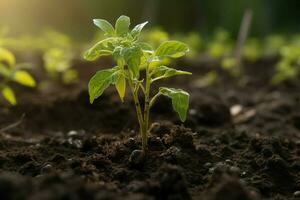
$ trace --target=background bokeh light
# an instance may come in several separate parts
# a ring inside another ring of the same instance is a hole
[[[299,25],[297,20],[300,16],[298,10],[300,3],[298,0],[279,0],[275,1],[267,0],[266,1],[256,0],[249,1],[245,0],[228,0],[224,1],[214,0],[132,0],[63,0],[65,1],[57,0],[46,1],[38,0],[0,0],[0,22],[1,26],[9,26],[12,33],[33,33],[44,27],[51,27],[75,36],[85,38],[91,35],[91,31],[95,29],[91,23],[91,19],[96,18],[105,18],[113,22],[119,15],[124,14],[130,16],[135,23],[147,20],[151,21],[151,26],[158,26],[162,27],[170,32],[198,30],[205,33],[209,33],[219,27],[229,30],[233,35],[237,34],[241,19],[244,12],[247,8],[253,9],[254,15],[251,33],[257,36],[265,35],[271,32],[294,32],[299,31]]]

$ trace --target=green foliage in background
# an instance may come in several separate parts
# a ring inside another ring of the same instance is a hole
[[[277,84],[278,84],[284,81],[297,79],[300,73],[300,47],[295,44],[292,45],[286,46],[282,48],[280,52],[281,58],[279,62],[276,66],[275,74],[274,75],[272,79],[272,83]]]
[[[31,87],[35,87],[36,83],[32,76],[26,71],[22,69],[16,65],[15,56],[9,51],[3,48],[0,48],[0,89],[2,96],[11,104],[16,106],[17,102],[14,91],[13,90],[9,85],[10,82],[15,82],[24,86]]]
[[[72,69],[72,62],[78,54],[76,52],[74,48],[74,43],[70,37],[60,32],[48,28],[42,31],[39,35],[35,36],[31,35],[22,35],[18,37],[13,37],[8,35],[9,31],[4,28],[0,32],[0,45],[8,48],[18,52],[34,52],[38,54],[42,53],[44,55],[42,57],[44,62],[43,66],[47,73],[50,79],[56,82],[61,82],[64,84],[71,84],[76,82],[78,78],[78,72],[74,69]]]

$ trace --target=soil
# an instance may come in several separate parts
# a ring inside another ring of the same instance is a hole
[[[75,200],[79,199],[112,200],[146,200],[150,199],[165,200],[197,199],[212,200],[271,200],[300,199],[300,81],[285,83],[279,86],[271,86],[268,81],[275,61],[271,59],[247,64],[243,81],[238,81],[228,76],[226,72],[219,71],[221,75],[216,83],[202,89],[193,83],[207,71],[214,68],[215,64],[181,61],[177,66],[191,66],[186,69],[194,72],[192,76],[175,78],[160,84],[187,89],[191,93],[191,100],[188,119],[183,125],[177,118],[168,99],[162,97],[152,109],[152,122],[149,138],[149,150],[146,157],[141,156],[140,148],[141,144],[134,109],[130,96],[126,95],[126,102],[122,104],[114,89],[109,89],[100,99],[90,106],[86,85],[88,78],[97,70],[95,66],[104,64],[96,63],[90,64],[77,62],[76,66],[81,72],[81,82],[72,86],[64,86],[54,83],[48,91],[18,89],[19,104],[14,107],[1,106],[0,111],[0,128],[5,127],[19,120],[24,113],[25,115],[20,125],[0,133],[0,199],[7,200],[23,199],[38,200]]]

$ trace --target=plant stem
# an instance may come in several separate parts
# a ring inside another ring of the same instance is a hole
[[[161,96],[161,93],[160,92],[158,93],[154,96],[152,98],[150,102],[150,106],[149,104],[150,108],[151,110],[151,108],[156,101],[159,96]]]
[[[149,125],[149,121],[150,105],[150,91],[151,77],[149,71],[149,66],[147,66],[146,71],[146,80],[145,93],[145,97],[144,114],[144,131],[146,135],[146,140],[148,140],[147,136]]]
[[[238,73],[241,73],[242,51],[244,45],[247,39],[252,20],[253,12],[251,9],[247,9],[244,13],[244,15],[241,24],[238,36],[235,52],[235,57],[238,69]]]
[[[136,110],[138,120],[139,124],[140,132],[142,140],[142,148],[145,153],[147,149],[147,133],[145,129],[145,124],[140,103],[138,97],[138,91],[135,90],[135,86],[132,79],[130,73],[129,76],[128,80],[129,84],[132,94]]]

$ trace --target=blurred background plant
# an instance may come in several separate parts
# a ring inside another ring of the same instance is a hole
[[[9,102],[10,104],[15,105],[17,104],[17,99],[16,101],[15,93],[12,87],[10,87],[11,82],[14,82],[22,85],[28,87],[35,87],[36,83],[33,77],[25,70],[24,69],[25,65],[19,64],[16,63],[16,61],[15,57],[12,52],[6,49],[0,47],[0,90],[3,98]]]
[[[267,0],[263,1],[259,0],[242,0],[238,1],[234,0],[221,1],[217,0],[146,0],[142,1],[138,0],[91,0],[87,1],[83,0],[54,0],[50,1],[30,0],[23,1],[17,0],[1,0],[0,5],[0,24],[6,25],[13,28],[13,33],[35,33],[40,31],[42,27],[52,27],[87,41],[92,37],[92,32],[96,30],[89,24],[90,20],[94,18],[104,18],[109,21],[113,21],[122,13],[131,16],[133,22],[139,22],[147,20],[151,21],[151,26],[156,27],[161,27],[171,33],[183,31],[185,32],[196,31],[200,31],[205,35],[210,35],[218,26],[223,28],[236,38],[240,26],[240,22],[245,10],[249,8],[254,11],[251,33],[252,36],[265,36],[271,33],[282,32],[288,33],[293,32],[298,32],[300,28],[298,24],[298,20],[300,16],[299,10],[300,4],[298,0]]]
[[[80,50],[75,45],[76,43],[67,35],[61,32],[55,30],[51,28],[45,28],[37,34],[21,34],[17,36],[11,35],[9,30],[7,27],[3,27],[0,31],[0,45],[13,51],[18,53],[23,54],[24,59],[32,63],[32,67],[39,67],[40,63],[34,63],[35,59],[32,58],[33,55],[37,54],[42,56],[43,66],[46,72],[49,79],[54,82],[60,82],[64,84],[71,84],[76,82],[78,78],[78,72],[74,69],[72,69],[72,61],[78,57],[80,57]]]
[[[300,48],[299,44],[295,43],[280,48],[280,53],[281,57],[279,62],[277,63],[275,73],[272,79],[272,83],[274,84],[278,84],[284,81],[289,80],[293,81],[294,80],[299,76],[300,70]]]
[[[300,47],[300,37],[298,33],[300,29],[298,21],[300,14],[299,10],[300,4],[299,0],[279,0],[275,1],[247,0],[229,0],[225,1],[213,0],[179,0],[175,1],[167,0],[91,0],[87,1],[81,0],[67,0],[63,1],[57,0],[48,1],[32,0],[23,1],[17,0],[0,0],[0,45],[11,50],[19,57],[21,51],[20,61],[33,61],[36,54],[41,54],[42,64],[38,61],[31,66],[43,67],[51,81],[66,84],[76,83],[78,79],[78,72],[73,68],[74,60],[81,58],[81,54],[89,45],[91,40],[98,41],[103,37],[89,22],[94,18],[103,18],[113,22],[119,15],[124,14],[131,17],[133,23],[139,23],[145,21],[152,21],[141,38],[155,47],[161,42],[172,39],[181,40],[188,44],[191,49],[187,59],[198,60],[202,59],[215,60],[221,68],[233,76],[238,77],[242,75],[239,68],[241,64],[236,56],[237,41],[242,19],[246,10],[251,10],[253,14],[251,25],[247,38],[241,49],[242,60],[249,62],[256,62],[264,58],[274,58],[279,60],[275,68],[272,83],[280,83],[291,78],[298,78],[298,62],[295,57]],[[218,70],[212,69],[205,76],[199,78],[206,80],[204,86],[215,81],[218,76]],[[169,60],[165,60],[165,64],[168,64]]]

